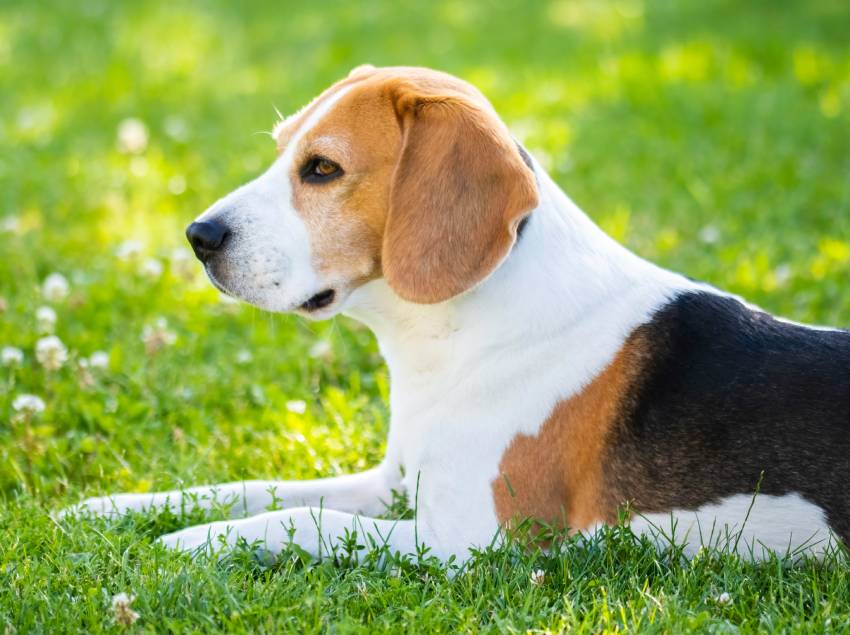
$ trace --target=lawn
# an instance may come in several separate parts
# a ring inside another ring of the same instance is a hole
[[[0,367],[0,629],[7,633],[120,631],[124,628],[112,607],[113,595],[133,595],[134,630],[222,632],[690,631],[850,632],[850,577],[846,561],[750,564],[728,555],[704,555],[689,563],[636,542],[622,529],[591,545],[566,544],[557,556],[504,548],[484,550],[459,574],[427,561],[305,564],[290,557],[271,562],[244,550],[221,562],[189,559],[153,546],[156,535],[198,521],[199,517],[135,516],[116,522],[54,522],[49,513],[91,494],[162,489],[245,478],[309,478],[360,470],[379,461],[388,422],[388,376],[370,332],[346,318],[316,324],[227,302],[208,284],[184,245],[183,227],[215,199],[259,172],[275,155],[269,136],[276,109],[290,113],[358,63],[428,65],[456,73],[483,88],[512,129],[580,206],[617,239],[647,258],[745,296],[762,307],[796,320],[850,326],[850,6],[843,0],[769,1],[505,0],[489,7],[464,0],[375,2],[6,1],[0,7],[0,347],[6,347]],[[43,413],[18,413],[24,393],[43,399]]]

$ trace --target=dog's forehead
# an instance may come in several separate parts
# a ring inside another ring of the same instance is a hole
[[[330,103],[335,101],[339,98],[339,94],[349,84],[344,79],[327,89],[295,113],[286,117],[281,121],[277,123],[272,133],[279,153],[283,153],[295,136],[300,132],[316,113],[327,108]]]
[[[377,102],[388,99],[399,86],[416,86],[424,93],[437,94],[441,93],[461,95],[489,105],[486,99],[475,87],[460,79],[439,71],[414,67],[388,67],[382,68],[358,67],[347,77],[328,88],[298,111],[284,119],[275,126],[273,134],[279,153],[283,153],[295,137],[302,137],[317,121],[315,115],[321,112],[322,118],[341,109],[350,108],[354,103],[365,115],[367,109],[363,109],[363,101]],[[363,124],[362,120],[352,116],[350,120]]]

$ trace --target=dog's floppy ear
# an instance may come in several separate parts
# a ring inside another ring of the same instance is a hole
[[[401,85],[394,92],[394,105],[402,130],[402,147],[391,185],[389,209],[382,245],[382,265],[384,278],[400,297],[416,303],[438,303],[466,291],[487,277],[507,255],[515,242],[517,226],[524,216],[537,205],[538,195],[534,173],[525,163],[508,131],[483,96],[434,86]]]

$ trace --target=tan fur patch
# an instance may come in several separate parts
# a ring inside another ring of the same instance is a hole
[[[389,192],[401,142],[401,134],[390,103],[380,93],[380,87],[373,82],[362,82],[342,98],[328,114],[303,137],[297,150],[290,175],[294,207],[305,222],[311,237],[315,268],[329,281],[348,280],[362,283],[381,274],[381,245],[389,204]],[[345,173],[343,177],[324,184],[306,184],[301,182],[300,165],[317,154],[340,164]]]
[[[617,519],[619,501],[614,492],[607,491],[604,484],[603,461],[609,436],[641,368],[645,347],[640,336],[630,338],[609,366],[579,394],[557,405],[536,436],[518,435],[507,449],[500,462],[499,475],[492,484],[495,507],[499,522],[508,527],[515,521],[529,518],[577,531],[589,528],[597,522],[614,523]]]

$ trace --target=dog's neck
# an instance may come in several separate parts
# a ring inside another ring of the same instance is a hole
[[[516,246],[495,272],[475,288],[451,300],[435,305],[418,305],[400,299],[381,278],[359,288],[350,297],[344,312],[373,329],[393,375],[445,370],[447,364],[463,366],[481,359],[485,354],[520,350],[532,342],[546,342],[548,337],[574,328],[617,308],[626,298],[635,297],[639,306],[641,296],[657,296],[659,290],[682,288],[688,281],[638,257],[609,237],[578,208],[536,162],[540,201]],[[620,320],[614,319],[598,324],[599,329],[621,329]]]

